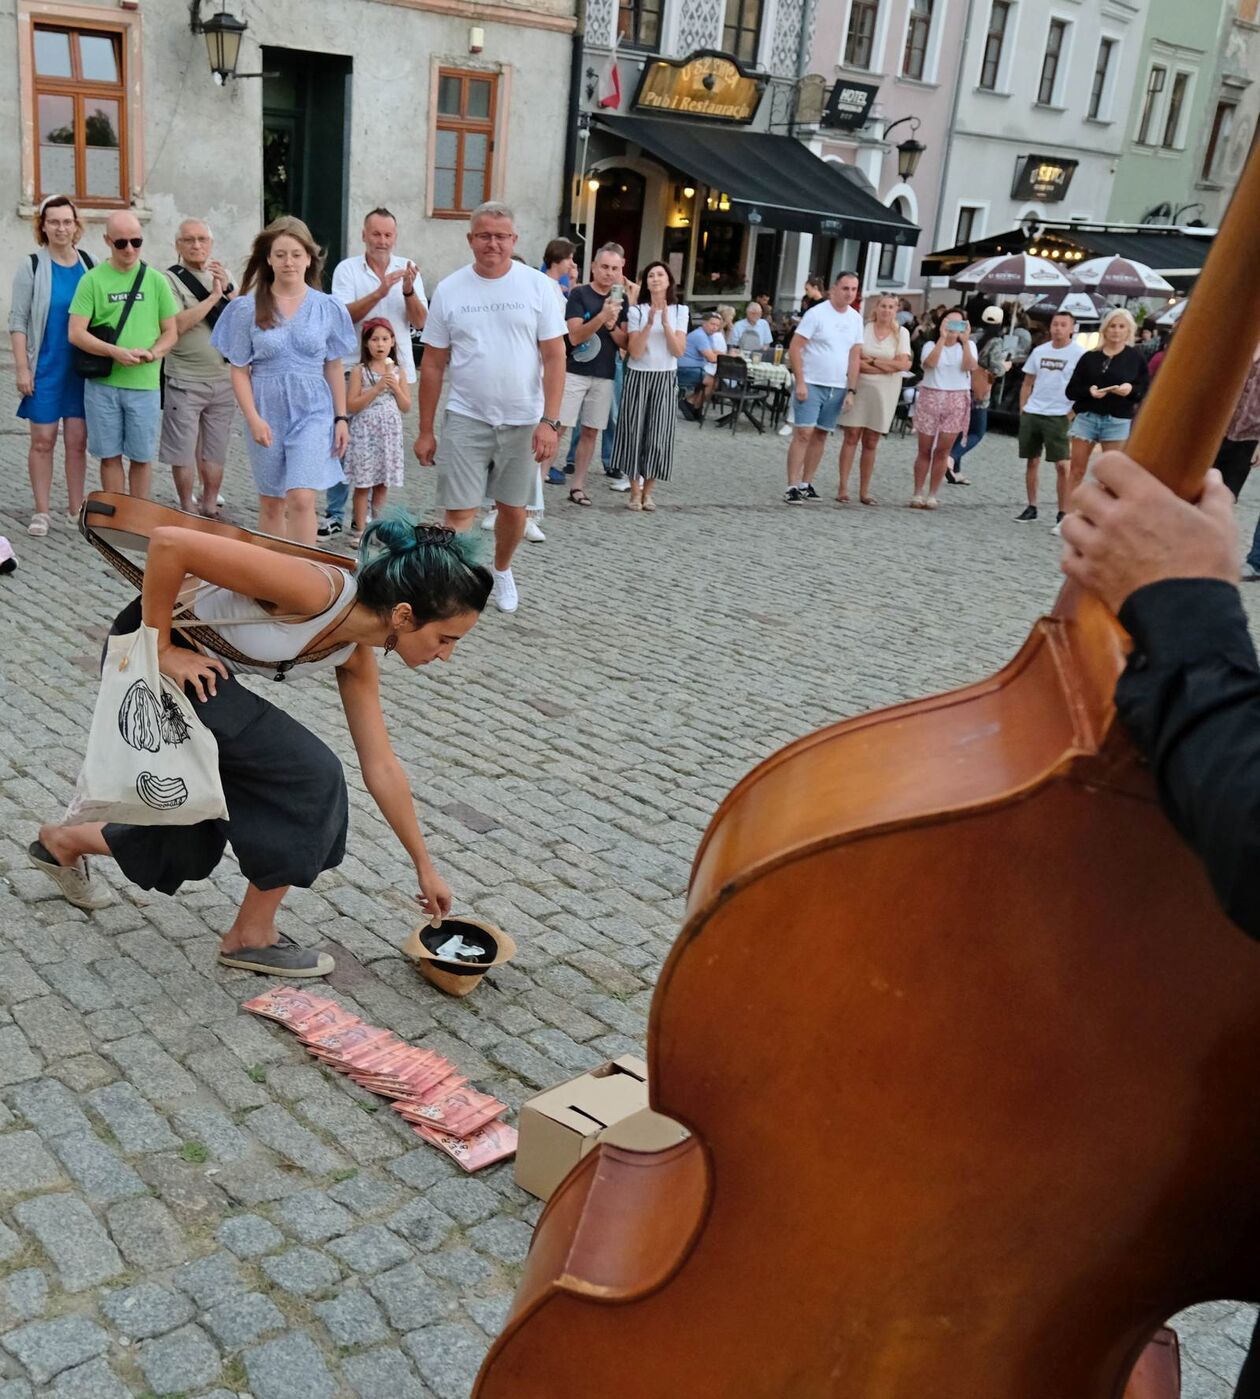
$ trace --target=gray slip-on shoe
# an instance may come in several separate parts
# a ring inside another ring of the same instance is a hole
[[[228,953],[220,952],[217,959],[220,965],[267,975],[294,978],[311,978],[325,976],[334,971],[335,963],[331,955],[302,948],[281,932],[276,943],[263,948],[241,948]]]
[[[28,856],[32,864],[46,873],[57,885],[64,898],[73,905],[87,911],[97,910],[109,906],[113,901],[106,889],[92,883],[87,858],[81,857],[71,866],[61,865],[40,841],[36,840],[28,848]]]

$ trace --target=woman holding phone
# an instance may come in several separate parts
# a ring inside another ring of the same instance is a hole
[[[938,507],[937,493],[950,463],[950,452],[958,436],[967,430],[970,414],[972,387],[971,375],[978,362],[970,337],[970,326],[962,306],[947,310],[941,322],[940,341],[929,340],[923,345],[922,360],[923,377],[916,396],[914,420],[918,441],[918,450],[914,465],[914,493],[909,503],[911,508],[933,510]]]

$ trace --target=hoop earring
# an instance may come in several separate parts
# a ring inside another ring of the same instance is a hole
[[[397,633],[391,631],[388,635],[385,642],[384,650],[387,655],[396,649],[398,641],[398,637]]]

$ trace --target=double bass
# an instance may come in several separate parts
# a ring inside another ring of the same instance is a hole
[[[1160,812],[1151,776],[1115,719],[1113,697],[1128,639],[1102,602],[1068,585],[1004,670],[974,685],[839,723],[787,746],[738,783],[717,811],[694,860],[684,924],[655,990],[647,1039],[652,1107],[687,1127],[691,1137],[652,1155],[604,1144],[576,1165],[542,1213],[513,1308],[480,1373],[474,1399],[1119,1399],[1155,1327],[1187,1305],[1221,1296],[1260,1302],[1260,1110],[1260,949],[1220,912],[1202,867]],[[1185,499],[1196,499],[1247,372],[1260,321],[1260,162],[1252,158],[1127,450]]]

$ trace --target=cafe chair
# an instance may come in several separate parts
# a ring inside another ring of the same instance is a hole
[[[767,415],[770,407],[768,389],[750,382],[747,362],[737,356],[719,355],[716,364],[716,381],[709,407],[713,410],[724,404],[728,412],[718,420],[718,426],[729,425],[733,434],[736,429],[741,415],[745,416],[760,433],[764,433]]]

